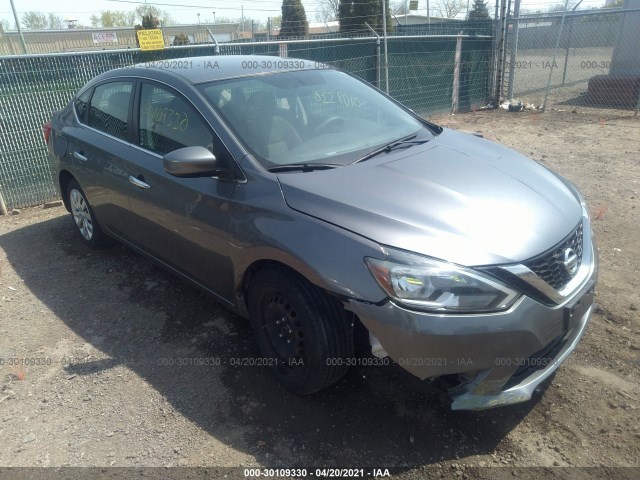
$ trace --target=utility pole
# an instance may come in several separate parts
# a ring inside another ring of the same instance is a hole
[[[11,5],[16,25],[19,35],[22,46],[25,54],[28,54],[27,49],[25,41],[20,24],[13,0],[10,0]]]

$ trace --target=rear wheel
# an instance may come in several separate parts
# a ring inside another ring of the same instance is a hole
[[[102,231],[95,218],[94,214],[84,193],[76,180],[72,178],[69,182],[66,189],[67,198],[73,219],[77,229],[85,244],[94,249],[101,248],[107,245],[109,239]]]
[[[248,305],[251,325],[259,350],[270,366],[276,379],[292,392],[305,395],[317,392],[333,384],[342,378],[348,369],[345,360],[352,355],[353,347],[350,324],[339,302],[294,273],[279,269],[266,269],[258,272],[251,281],[248,294]]]

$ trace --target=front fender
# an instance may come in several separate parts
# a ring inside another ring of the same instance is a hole
[[[375,303],[385,300],[386,295],[376,282],[364,263],[364,256],[383,258],[382,248],[377,243],[354,233],[291,209],[286,204],[278,188],[266,188],[262,195],[257,193],[258,185],[248,183],[236,186],[230,205],[230,216],[232,220],[229,232],[229,240],[236,253],[232,256],[236,291],[241,294],[244,274],[256,262],[267,261],[278,262],[298,272],[314,284],[339,296]]]

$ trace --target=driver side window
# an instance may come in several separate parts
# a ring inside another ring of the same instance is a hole
[[[139,118],[139,146],[162,155],[181,148],[193,146],[202,146],[217,154],[213,150],[213,135],[209,128],[200,115],[181,97],[166,88],[150,84],[142,84]]]

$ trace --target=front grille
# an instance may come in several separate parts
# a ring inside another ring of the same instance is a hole
[[[524,263],[529,269],[558,291],[565,287],[575,275],[580,266],[582,261],[583,243],[583,226],[581,221],[571,234],[558,245],[549,251]],[[565,251],[571,247],[577,256],[577,269],[572,275],[567,271],[564,265],[564,259]]]

